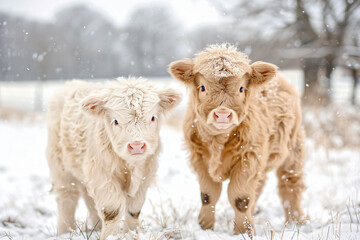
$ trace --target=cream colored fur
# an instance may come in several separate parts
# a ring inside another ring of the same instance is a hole
[[[256,62],[250,65],[250,61],[246,55],[237,51],[235,47],[224,45],[212,45],[204,51],[199,53],[193,60],[187,59],[174,62],[170,64],[169,71],[173,77],[185,83],[190,92],[190,100],[184,123],[184,131],[186,144],[191,154],[190,161],[198,177],[201,192],[202,206],[199,216],[199,222],[203,229],[213,228],[215,220],[215,205],[219,198],[222,187],[222,181],[230,179],[228,190],[228,198],[235,212],[235,232],[248,232],[250,237],[253,233],[253,215],[256,203],[266,180],[266,173],[271,170],[276,170],[279,181],[279,193],[282,200],[287,221],[301,221],[302,214],[301,203],[302,192],[304,188],[303,179],[303,167],[305,147],[303,130],[301,124],[302,119],[299,96],[294,87],[287,82],[277,71],[277,66],[263,62]],[[214,118],[214,111],[229,111],[233,114],[229,125],[217,124]]]
[[[171,89],[157,90],[148,82],[141,80],[133,80],[117,79],[119,80],[103,83],[93,83],[81,81],[71,81],[50,100],[47,123],[48,129],[48,138],[47,157],[53,183],[53,190],[57,196],[58,214],[58,235],[75,228],[75,221],[74,216],[78,199],[82,195],[88,208],[93,225],[102,226],[101,239],[120,233],[120,222],[125,215],[125,230],[135,228],[138,224],[138,217],[143,204],[148,186],[154,178],[157,168],[157,158],[160,150],[159,121],[164,112],[176,106],[182,100],[179,92]],[[127,148],[127,144],[134,141],[143,141],[147,144],[145,153],[141,155],[131,155]]]

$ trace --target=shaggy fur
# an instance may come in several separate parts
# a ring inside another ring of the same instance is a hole
[[[138,224],[138,218],[145,199],[147,188],[153,179],[157,169],[157,159],[160,149],[159,127],[158,118],[169,109],[177,105],[182,100],[179,92],[171,89],[157,90],[149,83],[139,80],[128,81],[119,79],[120,80],[104,83],[91,83],[80,81],[74,81],[67,83],[65,88],[53,97],[49,102],[48,125],[48,138],[47,157],[53,182],[53,189],[57,196],[58,214],[58,235],[67,232],[70,228],[75,229],[74,215],[79,197],[83,197],[89,210],[92,223],[102,227],[101,240],[110,235],[117,235],[120,231],[120,221],[125,215],[125,228],[134,229]],[[128,142],[141,141],[146,143],[146,150],[144,154],[131,155],[128,148]]]
[[[276,66],[265,62],[256,62],[250,65],[250,61],[246,55],[237,51],[235,47],[223,45],[214,45],[201,52],[192,60],[188,59],[172,62],[168,70],[173,77],[185,83],[190,91],[190,100],[183,127],[187,146],[191,154],[190,160],[192,166],[197,174],[201,192],[202,206],[199,216],[199,223],[203,229],[213,228],[215,220],[215,205],[219,198],[222,187],[222,181],[230,178],[228,189],[228,198],[235,212],[235,233],[246,232],[251,236],[253,231],[253,215],[256,202],[266,181],[266,173],[271,170],[276,170],[279,181],[279,192],[284,208],[287,221],[300,221],[302,216],[301,199],[303,189],[304,135],[301,123],[302,118],[299,97],[293,86],[286,82],[283,77],[278,74]],[[214,121],[216,111],[226,111],[232,113],[231,122],[225,126]]]

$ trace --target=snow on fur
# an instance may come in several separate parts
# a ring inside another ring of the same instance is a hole
[[[250,61],[247,55],[239,52],[235,46],[224,44],[219,45],[211,45],[203,51],[196,55],[195,63],[194,72],[198,72],[208,78],[214,78],[218,80],[224,77],[235,76],[241,77],[248,69],[247,65],[251,62]]]

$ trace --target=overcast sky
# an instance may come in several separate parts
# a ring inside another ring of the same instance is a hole
[[[116,24],[120,25],[124,23],[135,8],[143,4],[151,4],[151,2],[158,2],[168,4],[177,19],[182,22],[186,28],[191,28],[200,24],[209,24],[217,22],[221,17],[219,13],[208,0],[158,0],[154,1],[144,0],[0,0],[0,11],[11,13],[36,20],[49,21],[53,20],[54,13],[63,8],[76,4],[83,3],[91,7],[100,11]]]

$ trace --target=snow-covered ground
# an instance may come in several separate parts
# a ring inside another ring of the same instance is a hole
[[[307,189],[304,194],[303,207],[310,220],[303,226],[284,226],[284,215],[277,192],[277,181],[273,173],[269,174],[269,179],[258,203],[259,210],[255,217],[255,239],[261,240],[280,239],[298,240],[319,239],[323,240],[342,239],[360,239],[360,148],[345,147],[334,149],[319,146],[311,139],[307,139],[308,155],[306,166],[306,181]],[[56,239],[56,225],[57,215],[55,197],[50,192],[51,186],[45,154],[46,140],[46,129],[41,115],[36,121],[0,120],[0,239],[22,239],[29,240]],[[179,121],[171,121],[169,125],[164,125],[161,132],[163,147],[160,157],[157,181],[148,191],[147,199],[140,215],[142,226],[138,239],[248,239],[248,236],[234,236],[232,221],[234,214],[226,195],[226,186],[228,182],[224,182],[223,194],[216,208],[216,222],[214,231],[202,231],[197,222],[197,216],[201,205],[198,183],[189,165]],[[83,231],[87,216],[85,204],[81,201],[78,207],[77,218],[79,226]],[[82,240],[88,237],[79,230],[66,239]],[[318,121],[314,114],[304,114],[307,121]],[[179,118],[185,107],[185,101],[175,113]],[[136,232],[124,235],[124,239],[136,239]],[[178,87],[175,83],[162,82],[162,85]],[[94,232],[90,239],[97,239],[100,232]]]
[[[308,159],[306,165],[306,179],[307,189],[304,195],[303,207],[306,213],[310,218],[307,225],[301,227],[291,226],[284,229],[284,218],[280,202],[277,193],[275,176],[271,174],[259,202],[259,213],[255,216],[257,240],[271,239],[271,231],[276,239],[360,239],[360,198],[359,194],[360,186],[360,153],[359,149],[328,150],[316,147],[308,140]],[[0,121],[0,128],[0,239],[56,239],[56,210],[55,197],[50,192],[51,187],[47,165],[44,152],[46,143],[46,130],[43,123],[30,123],[8,122]],[[164,126],[162,133],[163,150],[159,160],[159,169],[156,183],[149,190],[146,202],[142,211],[141,218],[143,227],[140,232],[140,239],[167,239],[171,236],[175,239],[242,239],[242,235],[238,236],[232,236],[232,225],[233,211],[227,200],[225,188],[216,209],[216,223],[214,231],[202,231],[197,222],[197,215],[201,205],[197,181],[189,166],[186,152],[183,147],[182,134],[180,130],[169,126]],[[77,217],[80,226],[86,221],[87,213],[83,202],[80,202]],[[78,231],[71,239],[87,239]],[[93,233],[92,239],[96,239],[99,233]],[[128,235],[126,239],[131,239],[135,235]]]

